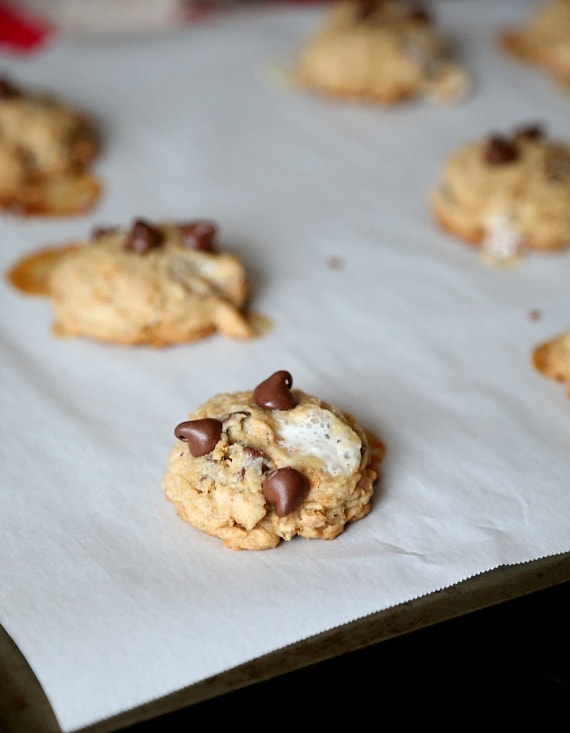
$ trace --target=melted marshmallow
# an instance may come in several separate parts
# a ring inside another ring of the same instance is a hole
[[[490,253],[500,259],[505,259],[513,256],[519,253],[522,244],[521,237],[517,229],[512,222],[513,217],[506,211],[499,211],[489,218],[487,222],[486,235],[483,245]]]
[[[275,412],[273,416],[277,427],[277,434],[281,444],[286,450],[304,455],[317,457],[323,462],[327,471],[333,476],[353,474],[358,468],[361,458],[361,440],[354,430],[328,410],[316,407],[307,408],[299,406],[281,413]]]
[[[483,242],[482,253],[484,260],[491,264],[499,266],[507,266],[517,264],[522,254],[522,239],[518,230],[513,222],[514,217],[511,212],[500,210],[489,217],[486,223],[486,234]]]

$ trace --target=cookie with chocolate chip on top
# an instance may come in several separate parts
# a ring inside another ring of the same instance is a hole
[[[564,92],[570,92],[570,0],[537,0],[529,16],[516,25],[503,28],[498,32],[498,45],[505,53],[517,61],[523,62],[545,73],[557,84],[557,88]]]
[[[217,247],[218,224],[210,220],[152,222],[136,218],[128,228],[97,228],[89,239],[36,251],[18,261],[7,273],[8,281],[21,292],[48,297],[54,314],[53,334],[62,337],[82,337],[125,346],[144,345],[159,347],[194,341],[218,332],[232,339],[247,340],[258,335],[246,311],[249,292],[245,267],[237,256]]]
[[[170,452],[161,487],[181,518],[203,533],[220,539],[225,547],[235,550],[260,550],[274,548],[296,536],[312,539],[332,540],[342,533],[347,525],[366,516],[371,510],[374,487],[385,452],[385,446],[376,435],[362,427],[353,415],[316,397],[294,388],[291,373],[281,369],[270,375],[251,390],[216,394],[174,428],[176,442]]]
[[[102,187],[98,178],[88,170],[98,154],[100,149],[99,136],[93,123],[85,113],[69,102],[51,92],[22,87],[6,77],[0,79],[0,210],[19,216],[67,217],[88,213],[100,198]]]
[[[560,382],[564,384],[566,388],[566,394],[570,399],[570,328],[537,345],[532,352],[532,362],[536,370],[545,377],[554,381]]]
[[[427,5],[409,0],[336,0],[327,8],[323,19],[313,34],[305,42],[294,60],[291,72],[292,82],[300,89],[334,99],[357,102],[367,102],[389,105],[420,98],[428,99],[433,102],[459,102],[471,94],[472,77],[455,58],[449,41],[445,36]]]
[[[527,251],[558,252],[570,246],[570,143],[552,138],[546,133],[544,125],[534,122],[516,128],[508,133],[494,132],[481,139],[462,144],[448,155],[428,196],[429,207],[434,220],[442,229],[467,243],[480,248],[498,261],[519,256]]]

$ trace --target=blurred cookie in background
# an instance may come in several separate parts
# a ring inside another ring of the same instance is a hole
[[[291,74],[293,83],[304,89],[332,98],[389,105],[417,98],[428,99],[433,102],[456,102],[464,100],[471,93],[472,81],[470,74],[455,60],[451,46],[427,6],[405,0],[336,0],[325,11],[320,25],[303,47],[294,62]]]
[[[27,89],[3,76],[0,80],[0,209],[15,215],[61,217],[84,214],[90,211],[98,201],[102,192],[101,182],[88,169],[100,151],[100,140],[93,124],[86,115],[71,103],[48,91]]]
[[[551,77],[562,91],[570,92],[570,0],[541,0],[535,6],[530,16],[518,26],[502,29],[499,34],[499,44],[503,51],[515,59],[540,69]]]
[[[436,181],[428,196],[429,206],[434,219],[443,230],[464,241],[479,248],[498,264],[512,262],[527,251],[558,252],[570,246],[570,144],[548,136],[541,124],[532,123],[518,128],[507,134],[494,132],[481,139],[467,142],[451,152],[443,164]]]
[[[216,332],[230,338],[248,340],[260,334],[259,317],[245,312],[249,291],[245,268],[235,255],[219,250],[216,244],[217,224],[208,220],[181,222],[151,222],[137,218],[130,227],[97,229],[88,240],[64,243],[59,247],[46,247],[20,259],[7,273],[8,282],[22,293],[48,297],[54,313],[53,334],[60,337],[83,337],[124,346],[144,345],[159,347],[202,339]]]

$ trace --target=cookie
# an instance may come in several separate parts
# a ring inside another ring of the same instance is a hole
[[[102,190],[99,180],[89,172],[88,168],[99,152],[99,141],[93,126],[84,114],[65,101],[45,92],[23,90],[5,78],[0,80],[0,210],[23,216],[39,215],[53,217],[79,215],[91,210],[100,197]]]
[[[481,248],[500,260],[519,255],[527,249],[544,252],[564,250],[570,243],[570,144],[548,138],[541,125],[533,124],[518,129],[509,135],[491,134],[487,138],[466,143],[452,152],[444,162],[436,183],[428,195],[431,212],[435,220],[443,230],[468,243]]]
[[[559,89],[570,93],[570,0],[543,0],[536,5],[527,21],[515,27],[504,28],[499,32],[498,39],[500,48],[511,57],[541,70],[559,85]]]
[[[542,343],[535,347],[532,353],[532,361],[535,368],[544,376],[552,380],[565,383],[567,396],[570,397],[570,329]]]
[[[302,89],[332,98],[389,105],[421,97],[440,102],[452,102],[464,99],[471,90],[471,76],[453,59],[449,43],[424,7],[404,0],[336,0],[327,10],[323,21],[303,46],[294,62],[291,74],[293,83]]]
[[[250,339],[256,334],[244,310],[248,296],[247,276],[243,263],[233,254],[217,250],[217,224],[208,220],[151,223],[137,218],[128,229],[96,229],[91,239],[37,251],[17,262],[6,275],[10,283],[24,293],[48,296],[54,313],[53,333],[59,336],[87,338],[122,345],[146,345],[157,347],[196,340],[217,332],[234,339]]]
[[[288,541],[297,536],[312,539],[333,540],[346,529],[346,525],[362,518],[370,512],[374,486],[385,451],[383,443],[372,433],[364,429],[350,413],[293,387],[290,372],[280,369],[249,391],[218,394],[207,401],[173,429],[177,440],[170,453],[161,486],[181,518],[200,531],[220,539],[225,547],[235,550],[259,550],[275,548],[282,540]]]

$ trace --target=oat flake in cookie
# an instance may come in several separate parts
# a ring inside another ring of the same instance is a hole
[[[493,132],[482,139],[463,144],[451,153],[444,162],[435,184],[429,193],[429,205],[435,221],[444,230],[472,245],[479,247],[497,262],[506,261],[529,250],[548,252],[560,251],[570,246],[570,144],[550,138],[539,123],[521,126],[507,133]]]
[[[529,19],[515,27],[503,28],[498,35],[499,45],[505,53],[518,60],[542,70],[558,83],[561,90],[570,93],[570,0],[539,0],[535,5]]]
[[[91,210],[102,194],[99,180],[89,172],[88,168],[99,152],[99,141],[93,125],[86,116],[71,104],[47,92],[26,90],[5,78],[0,78],[0,209],[15,215],[61,217],[84,214]]]
[[[370,512],[374,486],[385,451],[383,444],[374,434],[364,429],[351,414],[293,387],[291,373],[281,370],[270,375],[250,391],[218,394],[207,401],[173,429],[177,440],[170,453],[161,486],[181,518],[200,531],[222,540],[224,546],[234,550],[258,550],[274,548],[283,540],[289,541],[296,535],[309,539],[332,540],[342,533],[348,524],[364,517]]]
[[[207,219],[184,222],[151,222],[137,218],[128,229],[115,228],[95,230],[91,239],[37,251],[17,262],[6,275],[12,285],[25,293],[48,296],[54,315],[53,331],[55,335],[65,337],[84,337],[120,345],[145,345],[159,347],[197,340],[218,332],[233,339],[249,339],[257,335],[245,312],[248,290],[245,268],[235,255],[219,250],[216,243],[217,224]]]
[[[408,0],[337,0],[326,9],[323,22],[303,46],[295,60],[292,71],[292,81],[300,88],[333,98],[359,102],[370,102],[388,105],[422,97],[434,102],[459,102],[471,93],[471,77],[453,57],[448,41],[439,29],[426,3],[412,2]]]

